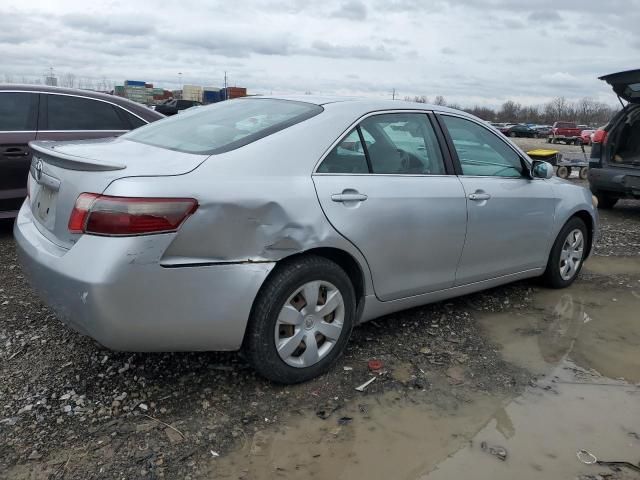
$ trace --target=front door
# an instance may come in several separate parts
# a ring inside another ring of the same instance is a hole
[[[423,113],[386,113],[367,117],[335,146],[322,162],[313,178],[322,208],[332,225],[364,254],[372,273],[375,292],[379,299],[387,301],[451,287],[455,280],[455,273],[464,242],[466,226],[466,202],[463,187],[458,178],[446,171],[442,153],[429,117]]]
[[[556,201],[550,183],[543,179],[531,179],[527,171],[526,164],[514,148],[487,128],[469,119],[442,114],[441,118],[448,131],[459,161],[461,181],[467,197],[468,215],[467,237],[455,284],[461,285],[546,266],[550,236],[552,231]]]

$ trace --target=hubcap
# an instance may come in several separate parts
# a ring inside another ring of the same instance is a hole
[[[578,270],[583,258],[584,246],[584,237],[581,230],[575,229],[569,233],[563,245],[559,261],[560,274],[563,280],[569,280],[573,278]]]
[[[312,366],[325,357],[331,350],[340,338],[343,326],[345,309],[343,297],[340,292],[333,284],[323,281],[312,281],[301,286],[287,299],[280,312],[275,327],[275,345],[281,359],[289,365],[300,368]]]

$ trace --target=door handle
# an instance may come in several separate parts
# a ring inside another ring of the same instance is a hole
[[[468,198],[473,201],[480,201],[489,200],[491,197],[491,195],[487,193],[481,192],[475,192],[477,193],[472,193],[468,195]]]
[[[367,195],[362,194],[358,193],[342,193],[340,194],[335,194],[331,195],[331,200],[335,202],[359,202],[364,201],[368,198]]]
[[[28,155],[28,150],[18,147],[8,147],[3,152],[5,156],[12,157],[24,156]]]

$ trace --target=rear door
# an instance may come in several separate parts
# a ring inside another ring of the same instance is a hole
[[[467,236],[456,279],[457,286],[542,267],[547,261],[547,251],[554,219],[556,199],[548,180],[530,178],[517,151],[504,140],[480,123],[466,118],[445,114],[438,115],[447,130],[457,158],[460,177],[467,198],[468,212]]]
[[[441,150],[437,135],[427,114],[399,112],[370,115],[338,142],[321,162],[313,178],[321,205],[331,224],[364,254],[372,273],[376,295],[383,301],[391,300],[448,288],[454,284],[456,270],[464,242],[466,227],[466,203],[461,181],[446,167],[448,159]]]
[[[110,137],[121,135],[130,129],[130,123],[120,108],[106,101],[73,95],[53,94],[42,94],[42,105],[40,111],[40,126],[37,136],[37,140],[71,140]]]
[[[0,218],[13,217],[26,196],[27,178],[31,157],[28,142],[36,138],[38,102],[38,93],[22,92],[0,91]]]

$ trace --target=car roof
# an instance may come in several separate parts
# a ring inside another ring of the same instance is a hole
[[[366,112],[384,110],[419,110],[449,112],[454,113],[465,114],[465,112],[438,105],[400,100],[383,99],[379,99],[360,97],[334,96],[298,95],[265,95],[263,96],[256,96],[242,97],[242,99],[266,98],[271,99],[285,100],[303,102],[321,106],[335,104],[352,107],[354,111],[359,111]]]
[[[29,92],[48,93],[80,96],[93,99],[104,100],[121,106],[139,115],[144,116],[146,120],[165,118],[161,114],[141,104],[137,103],[125,98],[114,95],[88,90],[59,87],[45,85],[23,84],[2,84],[0,87],[0,92],[5,91],[14,91]]]

